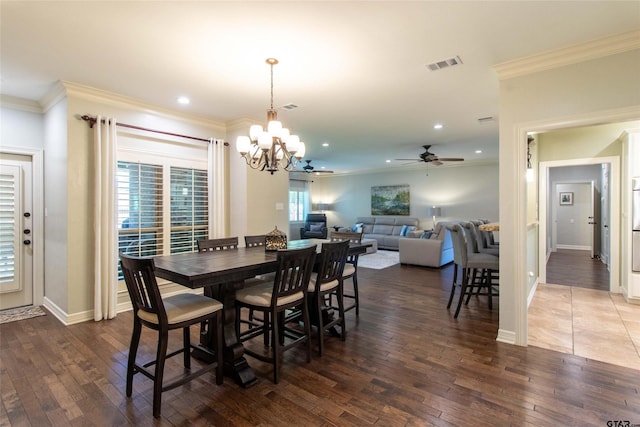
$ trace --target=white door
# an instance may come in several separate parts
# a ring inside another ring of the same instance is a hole
[[[588,224],[593,226],[590,227],[592,236],[591,253],[591,258],[593,259],[600,256],[600,236],[598,230],[599,225],[598,222],[598,208],[597,204],[600,204],[600,199],[597,194],[597,190],[594,181],[591,184],[591,210],[590,214],[588,218]]]
[[[0,309],[12,308],[33,304],[33,279],[32,222],[32,166],[31,157],[19,155],[1,154],[0,159]]]

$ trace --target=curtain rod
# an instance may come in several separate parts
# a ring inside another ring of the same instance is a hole
[[[174,133],[163,131],[146,128],[122,123],[116,122],[116,126],[128,128],[150,132],[162,134],[179,137],[195,140],[206,142],[211,142],[211,139],[202,138]],[[98,118],[87,115],[83,115],[79,117],[80,119],[88,122],[92,129]],[[225,141],[224,145],[229,147],[229,143]]]

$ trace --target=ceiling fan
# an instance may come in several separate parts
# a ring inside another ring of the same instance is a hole
[[[412,161],[416,161],[421,162],[430,163],[437,166],[443,164],[443,162],[456,161],[464,161],[464,158],[441,158],[428,150],[433,146],[431,145],[423,145],[425,152],[420,154],[418,159],[396,159],[394,160]]]
[[[315,170],[315,167],[311,165],[311,160],[305,160],[306,164],[306,165],[302,167],[302,171],[297,172],[314,173],[318,174],[323,173],[334,173],[333,171],[327,170]]]

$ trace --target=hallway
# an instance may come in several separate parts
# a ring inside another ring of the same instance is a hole
[[[529,345],[558,351],[640,370],[640,306],[626,303],[621,294],[609,294],[608,273],[601,262],[592,260],[584,251],[564,251],[555,258],[553,253],[547,265],[547,284],[539,284],[528,310],[528,341]]]

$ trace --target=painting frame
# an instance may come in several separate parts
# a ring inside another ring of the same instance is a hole
[[[410,188],[409,184],[402,184],[398,185],[371,186],[371,215],[383,215],[406,216],[410,216]]]
[[[559,203],[561,206],[564,205],[573,205],[573,192],[560,192],[559,195]]]

